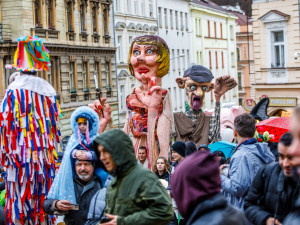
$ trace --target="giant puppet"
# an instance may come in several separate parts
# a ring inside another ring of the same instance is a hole
[[[18,45],[14,57],[14,64],[6,65],[6,68],[17,70],[21,73],[8,87],[1,104],[0,115],[0,124],[1,130],[0,143],[0,160],[7,170],[6,185],[6,204],[5,211],[7,224],[39,224],[44,221],[43,202],[47,195],[55,175],[55,163],[54,156],[55,144],[59,142],[60,131],[58,125],[58,119],[61,114],[55,91],[53,87],[46,81],[36,76],[36,72],[40,71],[49,70],[50,60],[48,51],[40,39],[36,37],[26,36],[18,39]],[[50,224],[54,221],[49,217],[47,222]]]
[[[187,108],[186,112],[182,112],[174,113],[175,136],[175,141],[193,141],[196,145],[213,143],[220,140],[220,98],[228,91],[234,88],[237,84],[235,80],[229,76],[224,76],[216,78],[215,83],[211,83],[214,77],[210,70],[200,65],[193,65],[186,70],[183,77],[175,78],[179,88],[185,89],[187,98]],[[205,93],[212,91],[213,89],[216,102],[214,116],[207,116],[201,109],[203,105],[205,97]]]
[[[140,82],[140,86],[134,89],[132,93],[126,98],[126,103],[128,115],[124,130],[128,134],[132,134],[136,155],[138,152],[138,148],[144,145],[147,149],[149,163],[148,165],[150,170],[158,156],[168,157],[169,139],[170,128],[172,120],[172,114],[170,100],[168,91],[161,88],[162,77],[168,73],[169,69],[169,48],[163,39],[155,35],[146,35],[135,38],[130,48],[128,64],[131,74]]]

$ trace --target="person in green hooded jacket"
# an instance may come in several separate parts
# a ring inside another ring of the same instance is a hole
[[[107,131],[99,135],[95,140],[95,150],[99,158],[103,163],[109,173],[111,173],[114,177],[107,189],[105,215],[109,222],[103,222],[100,224],[111,225],[165,225],[173,219],[173,211],[171,199],[165,189],[161,184],[155,174],[149,170],[142,168],[142,166],[137,163],[132,142],[127,134],[120,130],[115,129]]]

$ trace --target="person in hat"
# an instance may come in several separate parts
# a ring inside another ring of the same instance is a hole
[[[149,163],[149,168],[153,168],[156,158],[160,156],[168,158],[169,142],[169,136],[172,120],[172,112],[169,92],[161,87],[163,77],[168,73],[170,64],[169,49],[165,41],[161,38],[155,35],[144,35],[134,39],[130,47],[128,63],[130,72],[140,83],[126,99],[126,104],[128,115],[123,131],[129,135],[132,133],[136,156],[138,156],[138,151],[140,146],[145,146],[147,149],[147,156]]]
[[[208,145],[203,144],[198,146],[198,151],[206,151],[210,152],[210,150],[208,146]]]
[[[189,154],[193,154],[192,153],[197,151],[197,147],[194,142],[190,141],[189,141],[185,143],[186,147],[186,156],[191,155]]]
[[[103,216],[111,220],[105,223],[101,219],[101,224],[106,225],[137,225],[141,224],[146,225],[166,225],[172,218],[172,206],[170,197],[167,193],[166,189],[162,186],[156,175],[148,169],[143,168],[136,160],[133,144],[129,136],[119,129],[112,129],[100,134],[95,140],[95,150],[99,158],[103,163],[108,172],[114,177],[107,189],[105,211]]]
[[[72,129],[73,133],[68,142],[60,168],[54,180],[50,190],[47,198],[50,199],[66,200],[73,204],[77,204],[78,199],[76,198],[75,185],[73,177],[74,165],[74,159],[85,160],[94,160],[96,165],[94,173],[96,174],[101,181],[103,185],[105,184],[108,174],[103,170],[94,150],[93,145],[94,140],[98,135],[99,129],[99,117],[95,111],[89,107],[85,106],[81,106],[74,111],[70,119]]]
[[[183,162],[179,164],[174,173],[171,180],[173,197],[177,203],[179,212],[185,219],[187,225],[207,225],[211,224],[218,225],[246,225],[248,223],[241,211],[229,205],[224,196],[220,193],[221,189],[221,182],[219,174],[218,163],[216,157],[207,152],[196,152],[186,158]],[[197,173],[196,171],[202,171]]]
[[[18,38],[17,49],[14,56],[14,63],[4,67],[18,71],[10,77],[10,83],[3,97],[0,110],[0,128],[1,132],[0,139],[0,161],[6,168],[7,173],[6,180],[6,200],[5,216],[6,224],[39,224],[44,221],[44,213],[42,205],[47,195],[55,175],[55,164],[54,153],[56,144],[59,142],[60,132],[58,125],[58,120],[61,114],[55,90],[48,82],[41,78],[34,76],[38,71],[49,71],[50,59],[49,52],[44,45],[42,40],[36,37],[27,36]],[[48,224],[53,223],[52,219],[46,217]]]
[[[200,65],[193,65],[186,70],[183,77],[175,78],[179,88],[186,90],[187,101],[186,112],[182,112],[174,113],[174,120],[175,130],[173,134],[175,141],[193,141],[196,145],[213,143],[220,140],[220,100],[223,95],[237,85],[236,81],[231,77],[229,75],[216,78],[215,83],[211,82],[214,78],[210,70]],[[201,108],[202,108],[205,96],[205,93],[212,91],[213,89],[216,102],[214,116],[209,116],[205,115]]]
[[[95,160],[80,160],[76,158],[73,162],[74,164],[74,169],[72,178],[74,185],[74,190],[78,207],[73,208],[77,206],[73,204],[70,201],[61,199],[48,199],[44,201],[43,207],[46,213],[50,215],[65,215],[64,219],[65,225],[82,225],[86,223],[88,219],[88,214],[90,206],[91,201],[94,196],[103,186],[101,181],[95,173]],[[101,209],[104,210],[104,208]]]
[[[169,185],[167,189],[170,192],[172,198],[172,190],[171,184],[172,176],[172,175],[175,171],[175,168],[183,161],[186,156],[186,145],[185,143],[181,141],[176,141],[171,147],[171,154],[175,161],[172,165],[170,170]],[[172,203],[174,212],[174,217],[173,221],[170,222],[169,225],[173,225],[178,224],[178,220],[180,221],[179,225],[181,225],[185,224],[184,219],[182,218],[178,212],[176,203],[175,202],[173,198],[172,199]]]

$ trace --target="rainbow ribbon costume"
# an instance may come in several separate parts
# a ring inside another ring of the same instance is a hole
[[[5,67],[16,69],[23,73],[18,77],[8,86],[1,104],[0,111],[0,162],[7,168],[5,205],[6,219],[6,223],[10,225],[21,224],[28,224],[32,225],[44,223],[49,224],[54,224],[54,218],[44,216],[43,203],[50,189],[53,180],[55,176],[55,164],[54,155],[56,143],[59,143],[60,131],[58,125],[58,120],[61,113],[54,88],[46,81],[38,77],[26,74],[28,72],[33,73],[40,70],[48,70],[48,65],[50,65],[48,51],[37,37],[31,37],[27,36],[19,39],[18,48],[15,54],[14,65],[8,65]]]

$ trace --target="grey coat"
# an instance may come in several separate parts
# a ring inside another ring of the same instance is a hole
[[[274,162],[275,158],[269,149],[266,143],[253,143],[257,141],[254,139],[250,139],[238,146],[236,151],[233,155],[230,162],[230,168],[228,174],[221,175],[222,186],[222,190],[229,203],[234,206],[238,208],[243,209],[244,202],[244,198],[247,193],[252,182],[258,170],[263,166],[270,163]]]
[[[92,199],[90,204],[88,216],[88,220],[85,225],[93,225],[99,223],[104,215],[104,211],[106,204],[105,199],[106,201],[106,196],[107,186],[109,185],[113,178],[111,175],[109,175],[103,188],[96,193]]]

